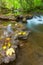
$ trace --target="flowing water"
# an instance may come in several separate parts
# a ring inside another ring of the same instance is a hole
[[[27,28],[31,29],[33,33],[33,35],[32,36],[34,41],[38,43],[36,44],[40,44],[38,45],[43,46],[43,16],[40,15],[38,18],[38,16],[34,16],[32,19],[28,20],[27,21]]]
[[[19,63],[16,64],[19,65],[43,65],[43,16],[38,16],[40,17],[37,16],[35,16],[31,19],[27,20],[27,22],[26,27],[32,31],[31,35],[29,35],[29,37],[27,41],[27,43],[25,40],[24,45],[24,46],[22,50],[22,56],[20,58]],[[21,60],[21,61],[20,62],[20,60]]]
[[[43,16],[37,17],[39,16],[34,16],[32,19],[28,20],[27,21],[27,27],[36,32],[43,32]]]

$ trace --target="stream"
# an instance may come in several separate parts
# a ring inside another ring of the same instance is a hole
[[[18,60],[20,61],[16,64],[19,65],[43,65],[43,16],[39,15],[41,16],[35,16],[31,19],[27,20],[27,22],[26,27],[31,30],[32,34],[31,32],[31,36],[30,34],[29,37],[27,41],[24,41],[24,46],[21,53],[22,53],[22,54]]]

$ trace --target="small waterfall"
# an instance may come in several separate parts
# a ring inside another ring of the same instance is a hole
[[[37,16],[33,16],[33,18],[28,20],[27,21],[27,25],[26,23],[27,28],[28,28],[37,32],[39,32],[41,31],[36,29],[39,29],[37,27],[40,25],[39,30],[41,26],[42,24],[43,26],[43,16],[40,15],[40,17]],[[43,29],[42,28],[42,30],[43,30]]]

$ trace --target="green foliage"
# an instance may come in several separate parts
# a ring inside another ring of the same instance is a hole
[[[41,6],[42,2],[41,0],[34,0],[34,6]]]
[[[3,7],[1,8],[6,8],[12,10],[14,13],[14,9],[15,10],[21,9],[19,10],[23,11],[21,10],[26,11],[30,11],[36,9],[34,8],[38,9],[42,8],[43,10],[43,0],[0,0],[0,8]]]

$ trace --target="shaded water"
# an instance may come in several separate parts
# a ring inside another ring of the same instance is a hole
[[[23,42],[24,45],[22,49],[20,57],[18,59],[17,65],[43,65],[43,16],[38,17],[36,16],[34,17],[32,18],[34,19],[27,20],[27,25],[26,23],[27,28],[31,29],[32,31],[31,36],[30,34],[28,40]]]

